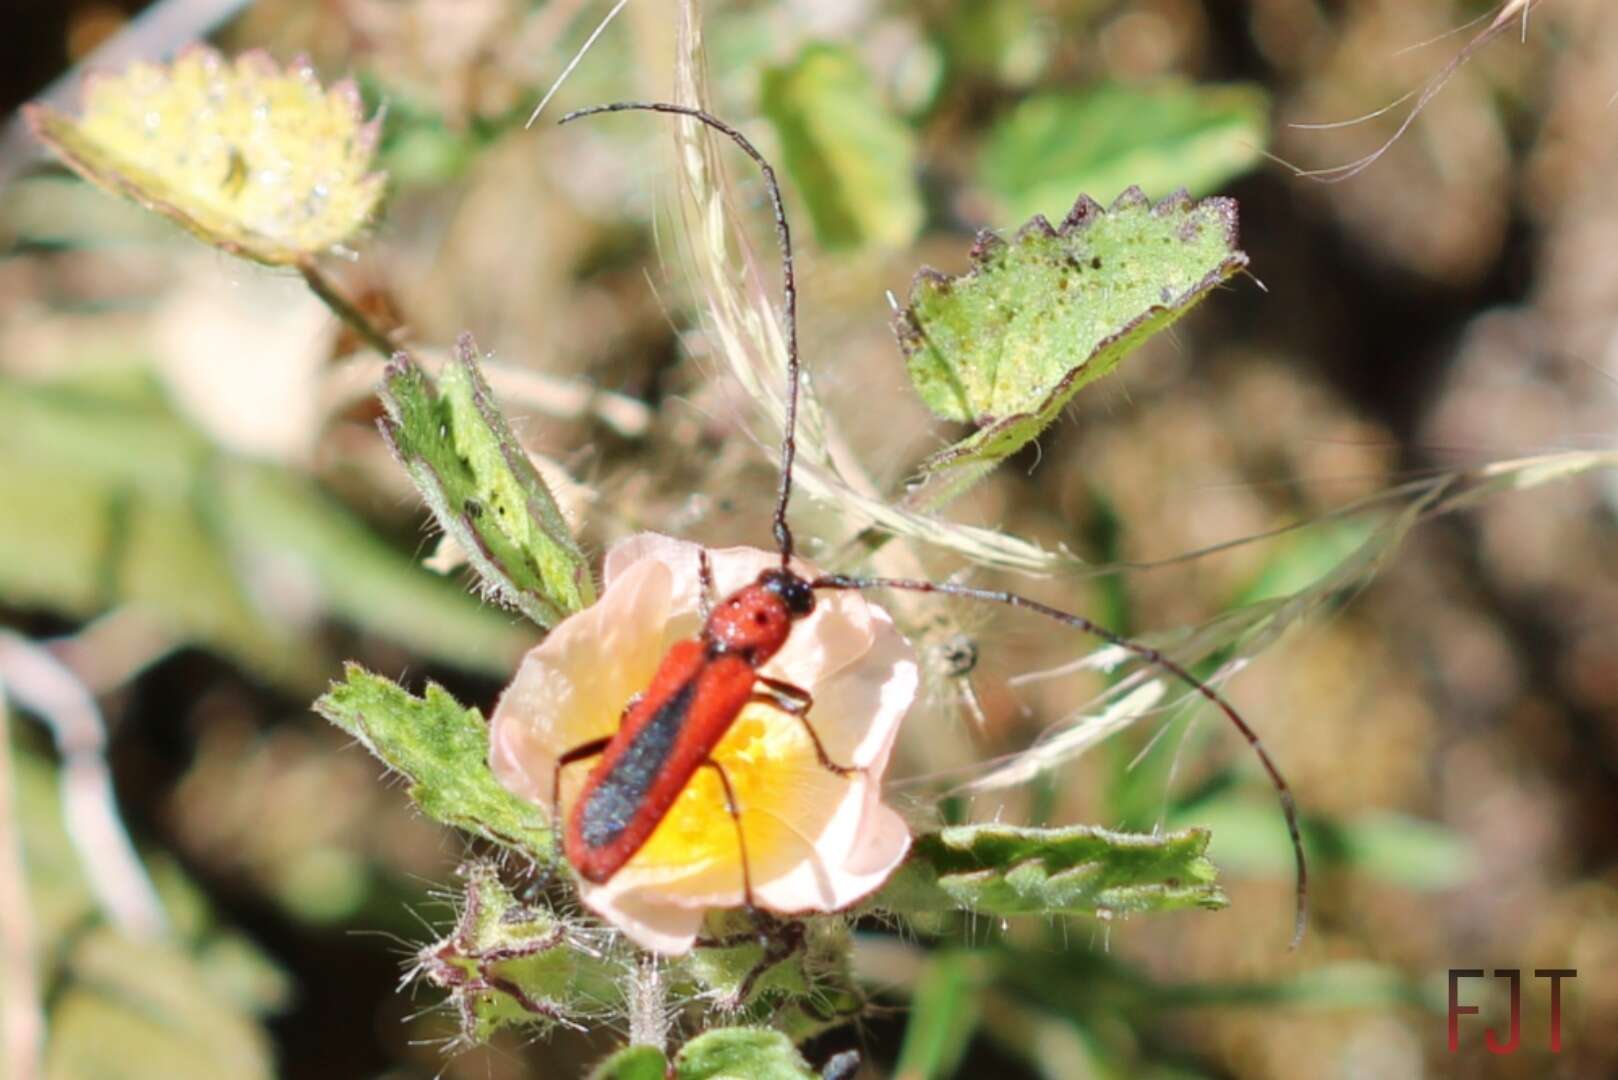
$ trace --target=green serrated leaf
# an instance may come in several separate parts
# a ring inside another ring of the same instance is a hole
[[[679,1080],[817,1080],[816,1074],[806,1063],[787,1036],[778,1031],[758,1028],[735,1027],[711,1030],[695,1037],[682,1046],[675,1058],[675,1077]]]
[[[765,946],[752,934],[744,932],[735,936],[733,943],[695,949],[680,960],[678,967],[680,976],[690,980],[706,994],[739,1008],[757,1000],[761,994],[772,992],[790,997],[806,995],[810,987],[809,975],[805,968],[806,953],[798,952],[785,956],[767,954]]]
[[[1009,243],[993,233],[981,232],[971,254],[971,270],[953,278],[925,268],[914,279],[907,308],[894,321],[913,384],[924,402],[940,417],[979,424],[980,431],[929,460],[929,470],[997,462],[1038,436],[1082,386],[1112,371],[1130,351],[1180,318],[1213,289],[1248,263],[1237,247],[1236,203],[1219,197],[1195,203],[1182,193],[1152,205],[1138,189],[1129,189],[1107,211],[1083,196],[1056,230],[1042,217],[1033,218]]]
[[[549,909],[519,900],[503,882],[493,862],[476,861],[461,867],[466,889],[452,933],[418,952],[415,970],[424,981],[448,991],[464,1037],[480,1043],[507,1027],[588,1026],[606,1016],[621,1016],[631,984],[626,974],[634,962],[628,946]],[[660,973],[670,1000],[704,1000],[737,1024],[768,1024],[795,1040],[809,1038],[860,1014],[865,1004],[853,988],[849,964],[851,948],[846,924],[837,918],[775,924],[765,946],[758,923],[738,912],[714,912],[702,947],[664,962]]]
[[[445,532],[458,542],[492,595],[547,628],[594,602],[595,590],[589,567],[550,491],[511,432],[477,366],[477,347],[469,335],[460,337],[453,362],[446,366],[436,387],[417,363],[401,352],[390,363],[381,396],[388,413],[380,427]]]
[[[783,160],[806,202],[820,243],[827,248],[873,245],[901,247],[911,242],[923,223],[924,211],[915,176],[915,140],[913,132],[889,111],[876,85],[852,51],[819,43],[808,47],[788,66],[764,72],[760,105],[775,127],[782,146]]]
[[[488,767],[489,740],[486,722],[476,709],[461,706],[442,688],[429,682],[424,697],[416,698],[391,681],[351,663],[346,666],[345,677],[315,703],[314,710],[361,741],[373,755],[410,780],[410,796],[425,813],[439,821],[475,834],[541,863],[551,859],[551,834],[544,810],[503,788]]]
[[[1222,908],[1227,901],[1216,883],[1216,870],[1204,855],[1210,838],[1207,830],[1191,829],[1159,835],[1122,834],[1087,826],[1046,829],[993,825],[949,827],[917,838],[910,857],[872,902],[872,906],[905,914],[956,910],[988,915],[1085,915],[1108,917],[1113,914],[1168,911],[1191,907]]]
[[[1174,80],[1151,86],[1105,85],[1078,92],[1037,95],[1024,100],[993,127],[979,166],[983,183],[1003,203],[1009,221],[1023,221],[1037,214],[1062,214],[1076,190],[1106,198],[1134,185],[1156,198],[1183,187],[1198,196],[1217,190],[1219,185],[1261,161],[1269,126],[1269,99],[1262,89],[1249,85],[1200,85]]]
[[[618,1051],[595,1067],[590,1074],[590,1080],[665,1080],[669,1062],[660,1048],[649,1046],[631,1046]]]

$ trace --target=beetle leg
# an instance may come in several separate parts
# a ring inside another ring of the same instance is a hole
[[[759,675],[756,682],[764,689],[754,693],[753,701],[774,707],[795,717],[800,721],[811,740],[820,763],[826,769],[840,776],[847,776],[859,771],[857,768],[836,763],[830,758],[807,715],[814,704],[810,692],[791,683]]]
[[[712,768],[719,777],[727,807],[736,829],[744,889],[744,901],[747,909],[756,914],[759,910],[754,903],[750,865],[740,811],[729,777],[722,765],[711,757],[702,762],[704,767]]]
[[[745,1005],[762,977],[779,964],[804,949],[805,937],[805,926],[801,921],[764,918],[760,922],[753,940],[764,946],[764,953],[742,980],[728,1004],[737,1009]]]

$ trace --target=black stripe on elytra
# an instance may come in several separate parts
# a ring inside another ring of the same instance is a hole
[[[609,845],[622,834],[672,751],[696,693],[698,677],[694,675],[666,700],[628,746],[611,770],[594,790],[582,809],[581,834],[586,846],[593,849]]]

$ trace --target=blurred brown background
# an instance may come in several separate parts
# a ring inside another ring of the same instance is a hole
[[[1301,951],[1285,953],[1290,873],[1269,796],[1244,747],[1208,717],[1131,769],[1152,731],[1142,724],[1032,792],[955,812],[1126,827],[1209,823],[1232,908],[1108,926],[978,928],[973,942],[998,957],[960,1076],[1521,1077],[1618,1074],[1618,484],[1609,470],[1509,495],[1417,527],[1369,583],[1267,651],[1231,688],[1299,794],[1317,870],[1314,923]],[[1527,23],[1482,48],[1378,163],[1344,184],[1317,184],[1270,163],[1219,186],[1238,200],[1255,282],[1240,281],[1078,400],[1065,420],[956,508],[957,515],[1106,561],[1154,561],[1304,521],[1432,473],[1558,450],[1612,448],[1618,417],[1618,9],[1603,0],[1541,0]],[[651,122],[524,133],[519,123],[605,6],[492,0],[260,0],[221,32],[223,46],[309,54],[326,77],[359,70],[369,99],[389,101],[391,197],[383,222],[341,279],[429,346],[470,327],[503,362],[589,382],[650,406],[641,431],[514,405],[524,437],[571,472],[592,547],[642,526],[721,543],[766,542],[770,460],[742,436],[742,400],[705,355],[694,296],[652,222],[673,191],[666,134]],[[612,1032],[444,1054],[452,1020],[397,984],[411,951],[449,918],[439,898],[464,845],[413,814],[368,758],[308,713],[300,677],[266,677],[245,655],[151,630],[152,661],[98,686],[111,733],[108,757],[125,823],[161,878],[183,879],[206,948],[251,951],[252,960],[220,967],[281,1076],[570,1076],[614,1042]],[[878,478],[895,486],[945,435],[913,400],[888,329],[884,289],[902,295],[919,264],[961,269],[973,227],[1015,225],[974,171],[987,131],[1020,100],[1048,89],[1169,77],[1258,84],[1272,100],[1271,152],[1305,169],[1341,165],[1378,146],[1404,113],[1326,132],[1287,125],[1358,117],[1420,87],[1486,23],[1413,49],[1494,10],[1460,1],[1029,0],[1000,6],[988,35],[984,3],[781,2],[708,6],[716,110],[751,122],[757,71],[816,39],[848,44],[916,129],[929,224],[912,248],[822,251],[802,226],[804,343],[816,386]],[[0,377],[22,386],[120,365],[152,373],[212,446],[309,477],[403,556],[428,553],[414,497],[374,436],[363,378],[343,392],[339,358],[356,348],[293,282],[237,263],[38,168],[0,195]],[[1353,549],[1357,525],[1336,521],[1162,569],[1022,586],[1132,632],[1203,622],[1229,606],[1301,587]],[[1010,688],[1007,677],[1071,659],[1078,646],[1007,615],[960,614],[982,645],[986,742],[972,737],[958,689],[944,683],[911,721],[904,766],[915,777],[1018,749],[1085,697],[1072,680]],[[8,108],[39,91],[140,5],[39,1],[6,8],[2,97]],[[430,675],[485,709],[503,684],[496,659],[478,669],[413,653],[379,630],[313,607],[290,617],[327,678],[347,655],[414,681]],[[666,93],[673,17],[646,0],[630,6],[558,98],[557,107]],[[1445,1049],[1446,970],[1565,968],[1561,1055],[1547,1054],[1544,982],[1525,984],[1522,1050],[1495,1057],[1480,1044],[1503,1000],[1478,980],[1466,992],[1496,1013],[1461,1020],[1462,1052]],[[91,905],[35,915],[59,935],[44,985],[54,1018],[80,983],[117,997],[81,944],[98,918]],[[98,610],[0,593],[0,622],[32,639],[79,640]],[[875,1077],[896,1061],[904,1017],[888,1013],[811,1046],[811,1060],[859,1044]],[[928,947],[875,930],[859,966],[903,1003],[906,966]],[[42,727],[14,720],[23,787],[47,784],[55,754]],[[248,579],[285,600],[297,579],[255,566]],[[930,63],[944,72],[911,107]]]

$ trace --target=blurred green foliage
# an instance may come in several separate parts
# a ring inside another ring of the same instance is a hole
[[[896,1067],[896,1075],[911,1077],[946,1077],[954,1074],[978,1028],[982,1006],[982,966],[969,951],[941,947],[930,956],[912,991],[909,1016]]]
[[[1105,202],[1133,185],[1157,200],[1182,187],[1199,198],[1258,164],[1268,143],[1269,99],[1263,89],[1248,85],[1203,85],[1171,81],[1147,86],[1111,84],[1072,92],[1034,95],[1020,102],[990,130],[979,165],[982,182],[1000,201],[1004,222],[1017,222],[1041,213],[1054,220],[1067,211],[1076,191]]]
[[[172,411],[153,382],[137,374],[87,375],[38,384],[0,378],[0,502],[0,599],[84,619],[127,604],[147,609],[179,640],[215,649],[267,680],[297,691],[317,685],[329,661],[306,631],[311,620],[333,615],[438,659],[490,672],[504,672],[527,643],[527,634],[475,603],[459,586],[425,572],[299,473],[222,453]]]
[[[923,223],[925,213],[915,174],[917,168],[915,138],[910,129],[891,113],[871,78],[853,52],[829,45],[814,45],[805,49],[790,66],[765,70],[762,77],[760,107],[776,128],[784,163],[808,209],[819,244],[830,249],[869,245],[898,248],[911,244]]]
[[[104,922],[81,860],[86,849],[74,842],[62,818],[61,791],[53,764],[20,744],[13,747],[11,776],[35,931],[34,946],[53,1009],[44,1072],[50,1080],[99,1078],[140,1080],[158,1075],[186,1078],[242,1077],[246,1080],[274,1075],[273,1054],[263,1020],[288,1005],[292,989],[285,975],[264,953],[233,929],[219,926],[198,888],[165,859],[149,867],[174,933],[168,939],[140,941]]]

